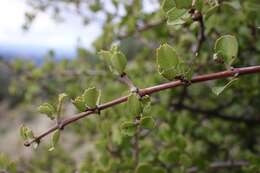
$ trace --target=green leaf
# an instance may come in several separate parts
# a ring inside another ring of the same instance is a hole
[[[43,114],[46,114],[52,121],[55,117],[54,118],[55,109],[51,104],[47,103],[44,103],[38,107],[38,111]]]
[[[166,172],[163,168],[159,167],[155,167],[154,166],[153,171],[152,173],[166,173]]]
[[[157,50],[157,56],[156,54],[158,70],[160,74],[164,77],[169,80],[171,80],[181,77],[185,79],[190,80],[192,76],[192,68],[185,63],[181,61],[175,50],[170,46],[167,44],[162,44]]]
[[[16,165],[15,162],[14,162],[8,157],[2,153],[0,153],[0,172],[5,173],[17,173]]]
[[[147,129],[151,129],[155,127],[155,122],[153,118],[148,116],[144,117],[142,117],[140,121],[140,123],[141,127]]]
[[[33,131],[29,128],[24,125],[23,124],[20,128],[20,136],[21,136],[23,140],[33,139],[34,137]]]
[[[32,130],[29,128],[28,129],[27,127],[26,132],[27,139],[34,139],[34,135]]]
[[[142,163],[138,165],[135,171],[135,173],[152,173],[153,171],[153,166],[149,164],[145,163]]]
[[[151,108],[151,99],[149,95],[144,95],[146,96],[141,97],[141,100],[143,112],[144,114],[150,112]]]
[[[103,60],[106,64],[110,66],[111,64],[110,63],[110,59],[112,55],[112,53],[110,51],[102,50],[99,52],[98,53],[99,57],[100,55],[101,60]]]
[[[217,53],[217,56],[221,58],[224,62],[225,64],[231,66],[237,56],[238,52],[238,43],[236,37],[235,37],[231,35],[225,35],[216,40],[215,45],[215,53]]]
[[[132,122],[125,122],[121,124],[120,127],[122,134],[129,136],[133,136],[135,133],[136,132],[137,124],[136,124]]]
[[[187,145],[187,143],[184,136],[180,135],[177,135],[175,138],[175,144],[178,149],[184,151]]]
[[[51,149],[50,147],[49,151],[53,151],[58,143],[60,136],[60,130],[55,130],[55,131],[52,136],[51,143]]]
[[[72,101],[72,102],[77,109],[81,112],[84,112],[86,110],[85,101],[83,96],[79,96],[77,97],[73,100]]]
[[[177,67],[177,66],[179,62],[179,58],[175,49],[171,47],[171,46],[167,44],[164,44],[157,48],[156,53],[157,62],[158,68],[163,69],[168,69],[173,67]]]
[[[192,0],[175,0],[176,6],[177,8],[182,9],[180,8],[185,8],[186,9],[191,8],[192,4]]]
[[[159,155],[159,158],[162,162],[167,163],[178,163],[181,153],[180,150],[179,150],[175,148],[173,149],[162,150]]]
[[[164,0],[162,3],[161,7],[165,13],[166,13],[174,7],[175,7],[175,1],[173,0]]]
[[[176,68],[168,68],[170,69],[161,70],[161,72],[159,72],[160,74],[161,75],[165,78],[169,80],[173,80],[177,77],[177,73]]]
[[[27,140],[26,132],[26,128],[23,124],[20,128],[20,136],[21,136],[23,140]]]
[[[169,11],[167,13],[167,20],[168,18],[167,23],[169,25],[180,25],[185,23],[190,20],[190,15],[188,11],[189,10],[183,9],[179,9],[175,7],[173,8]]]
[[[65,93],[61,93],[63,94],[59,94],[58,98],[57,113],[57,119],[59,120],[60,119],[62,107],[64,100],[67,96],[67,94]]]
[[[119,75],[123,74],[126,66],[127,62],[125,55],[121,52],[116,52],[114,53],[113,53],[110,59],[111,65],[117,72]]]
[[[142,104],[140,100],[140,96],[138,94],[134,93],[132,93],[128,98],[126,103],[127,109],[127,113],[131,115],[132,116],[139,116],[142,112]]]
[[[101,95],[101,91],[95,88],[96,87],[92,87],[87,89],[84,91],[83,97],[85,102],[85,106],[88,108],[95,108],[97,105],[100,99]]]
[[[102,60],[104,60],[109,67],[109,69],[113,72],[118,73],[116,74],[122,75],[124,72],[127,64],[127,60],[125,56],[119,49],[117,45],[113,45],[110,50],[111,51],[105,51],[103,50],[99,52],[99,56],[100,56]]]
[[[231,86],[231,85],[233,82],[238,80],[238,78],[233,78],[233,79],[229,81],[226,85],[222,86],[216,86],[212,88],[212,92],[218,96],[219,95],[227,88],[230,86]]]
[[[192,165],[192,161],[190,157],[186,154],[181,154],[179,160],[180,158],[180,164],[186,166],[187,167]]]

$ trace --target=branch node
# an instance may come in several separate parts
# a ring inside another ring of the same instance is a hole
[[[234,72],[234,76],[233,74],[234,77],[238,77],[240,73],[239,74],[239,70],[233,67],[232,66],[230,70]]]
[[[97,105],[94,111],[96,113],[100,115],[101,111],[101,109],[99,105]]]
[[[64,124],[60,122],[61,123],[57,124],[59,130],[63,130],[64,128]]]
[[[25,147],[28,147],[32,144],[28,141],[25,141],[24,144]]]
[[[129,88],[131,93],[135,93],[139,94],[139,88],[135,86],[133,82],[129,79],[126,73],[122,73],[120,76],[120,81],[126,84]]]
[[[135,87],[132,87],[130,90],[131,93],[135,93],[139,94],[139,90],[140,92],[139,88]]]

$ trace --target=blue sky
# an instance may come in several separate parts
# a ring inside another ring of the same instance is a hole
[[[47,51],[51,49],[55,50],[57,54],[61,56],[64,55],[71,56],[75,55],[75,50],[79,38],[82,46],[91,49],[92,42],[100,35],[102,26],[102,16],[93,16],[99,18],[86,26],[83,26],[81,18],[75,14],[66,12],[61,15],[67,20],[60,23],[55,22],[48,13],[39,13],[28,32],[24,32],[21,27],[24,23],[24,14],[32,9],[26,4],[26,0],[1,0],[0,11],[0,54],[6,54],[15,56],[17,55],[31,58],[38,56],[38,58],[46,54]],[[143,11],[150,12],[159,7],[157,0],[144,0]],[[109,4],[105,1],[105,7],[109,10],[114,10]]]

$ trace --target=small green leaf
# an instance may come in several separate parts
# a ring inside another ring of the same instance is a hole
[[[176,7],[180,9],[185,8],[186,9],[191,8],[192,4],[192,0],[175,0],[176,6]]]
[[[100,56],[101,60],[102,60],[108,65],[112,65],[110,63],[110,59],[112,55],[110,51],[102,50],[97,54]]]
[[[117,72],[119,75],[123,74],[126,66],[127,62],[125,55],[121,52],[116,52],[114,53],[113,53],[110,59],[111,65]]]
[[[142,112],[142,104],[140,100],[140,96],[138,94],[134,93],[133,93],[128,97],[127,101],[126,106],[127,104],[127,113],[131,115],[132,116],[139,116]]]
[[[100,56],[102,60],[104,60],[109,67],[109,69],[113,72],[118,73],[116,74],[122,75],[124,72],[127,64],[127,60],[125,56],[119,49],[117,45],[113,45],[110,50],[111,51],[105,51],[103,50],[99,52],[99,56]]]
[[[170,46],[168,44],[164,44],[158,48],[157,51],[157,56],[156,54],[158,70],[160,74],[161,75],[165,78],[169,80],[177,79],[182,78],[188,80],[190,80],[192,76],[192,67],[181,61],[181,60],[174,49]]]
[[[175,138],[175,144],[178,149],[184,151],[187,145],[187,143],[185,137],[181,135],[177,135]]]
[[[62,107],[64,100],[67,96],[67,94],[65,93],[61,93],[63,94],[59,94],[58,98],[57,113],[57,119],[59,120],[60,119]]]
[[[182,152],[179,150],[175,148],[171,149],[169,149],[160,151],[159,156],[159,160],[160,160],[165,163],[178,163],[179,159],[180,156]]]
[[[153,118],[148,116],[144,117],[142,117],[140,121],[140,124],[142,128],[149,129],[153,129],[155,126],[155,122]]]
[[[54,118],[55,108],[50,104],[48,103],[44,103],[38,107],[38,111],[43,114],[46,114],[52,121]]]
[[[79,96],[77,97],[73,100],[72,101],[72,102],[77,109],[81,112],[85,111],[86,110],[85,101],[83,96]]]
[[[101,91],[95,88],[96,87],[92,87],[87,89],[84,91],[83,97],[85,102],[85,106],[88,108],[95,108],[97,105],[100,99],[101,95]]]
[[[151,99],[149,95],[146,95],[142,97],[141,100],[143,112],[144,114],[150,112],[151,108]]]
[[[27,140],[27,134],[26,136],[27,127],[24,126],[26,125],[22,125],[20,128],[20,136],[21,136],[23,140]]]
[[[218,96],[219,95],[224,91],[225,87],[226,86],[216,86],[212,88],[212,92]]]
[[[166,14],[170,9],[171,9],[176,6],[175,3],[175,1],[173,0],[164,0],[162,3],[161,7]]]
[[[142,163],[138,165],[135,171],[135,173],[153,173],[153,166],[149,164],[145,163]]]
[[[55,131],[52,136],[51,143],[51,149],[50,147],[49,151],[53,151],[58,143],[60,136],[60,130],[55,130]]]
[[[179,9],[175,7],[173,8],[169,11],[167,13],[167,24],[170,25],[180,25],[185,23],[190,20],[190,15],[188,11],[189,10],[183,9]]]
[[[159,167],[155,167],[154,166],[153,171],[152,173],[166,173],[166,172],[163,168]]]
[[[164,44],[157,48],[156,53],[157,63],[158,67],[164,69],[168,69],[173,67],[177,67],[177,66],[179,62],[179,58],[175,49],[171,47],[171,46],[167,44]]]
[[[177,67],[176,70],[176,77],[182,78],[188,80],[190,80],[192,78],[192,74],[193,70],[192,72],[192,67],[185,63],[181,61],[180,62]]]
[[[174,79],[174,78],[176,75],[175,69],[176,69],[179,63],[179,58],[176,51],[170,46],[167,44],[162,44],[156,51],[156,57],[158,69],[159,73],[165,77],[166,78],[170,80]]]
[[[212,88],[212,92],[218,96],[219,95],[227,88],[230,86],[231,86],[231,85],[233,82],[238,80],[238,78],[235,78],[231,80],[225,85],[223,86],[216,86]]]
[[[235,37],[231,35],[225,35],[216,40],[215,45],[215,53],[217,53],[217,56],[221,58],[224,62],[225,64],[231,66],[237,56],[238,52],[238,43],[236,37]]]
[[[186,154],[181,154],[179,160],[180,158],[180,164],[186,166],[187,167],[192,165],[192,161],[190,157]]]
[[[33,139],[34,137],[33,131],[32,130],[28,128],[26,132],[26,135],[28,139]]]
[[[177,73],[176,68],[171,68],[163,70],[162,70],[158,73],[160,73],[160,75],[169,80],[173,80],[177,77]]]
[[[23,139],[24,140],[33,139],[34,137],[33,131],[29,128],[24,125],[23,124],[20,128],[20,134]]]
[[[132,122],[125,122],[121,124],[120,127],[122,134],[129,136],[133,136],[135,133],[136,132],[137,124],[136,124]]]

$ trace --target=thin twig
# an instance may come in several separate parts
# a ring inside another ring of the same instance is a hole
[[[203,16],[200,12],[197,12],[196,15],[196,19],[193,19],[199,22],[199,31],[198,35],[197,42],[194,52],[197,56],[198,55],[202,46],[202,45],[204,42],[206,38],[205,35],[205,28]]]
[[[209,74],[197,76],[191,79],[191,84],[198,83],[206,81],[219,79],[231,77],[237,74],[241,75],[257,73],[260,73],[260,64],[259,66],[255,66],[239,68],[235,68],[231,70],[228,70]],[[168,89],[173,88],[180,86],[186,85],[186,83],[180,80],[176,80],[178,81],[173,81],[158,85],[142,89],[138,92],[140,96],[148,95]],[[87,110],[89,111],[82,112],[74,115],[61,121],[61,126],[64,127],[80,119],[95,113],[97,112],[94,110]],[[118,98],[109,102],[99,105],[99,109],[100,111],[114,106],[115,105],[122,103],[127,101],[128,96],[124,96],[119,98]],[[46,136],[54,131],[59,128],[56,124],[45,132],[36,137],[32,140],[24,143],[25,146],[29,146],[34,142],[39,141]]]
[[[120,81],[126,84],[131,92],[138,92],[138,89],[134,84],[129,78],[125,72],[124,74],[122,74],[119,78]]]

